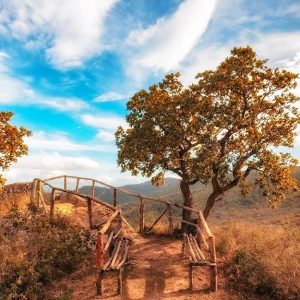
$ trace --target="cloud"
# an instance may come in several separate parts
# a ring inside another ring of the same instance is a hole
[[[119,125],[120,126],[126,127],[126,123],[125,119],[115,115],[111,115],[107,114],[106,115],[100,114],[83,114],[81,117],[82,122],[87,125],[97,128],[102,129],[111,130],[115,131]]]
[[[39,105],[52,108],[53,109],[66,112],[73,111],[82,111],[80,110],[90,107],[84,100],[73,97],[74,98],[56,97],[49,97],[41,94],[37,92],[24,80],[17,78],[11,71],[8,66],[7,61],[10,57],[1,52],[0,59],[0,80],[1,84],[0,95],[0,104],[11,105]]]
[[[105,19],[108,13],[118,0],[91,0],[87,1],[83,0],[69,0],[59,1],[37,0],[12,0],[6,3],[2,3],[2,19],[0,16],[0,31],[5,32],[22,42],[27,49],[34,49],[41,48],[45,50],[46,56],[53,65],[60,69],[67,69],[81,66],[84,61],[100,53],[105,47],[102,42],[101,38],[105,30]]]
[[[171,16],[161,18],[153,25],[145,29],[138,29],[131,32],[128,37],[127,42],[130,46],[138,48],[133,58],[135,67],[150,68],[157,70],[168,71],[178,67],[179,63],[184,59],[197,43],[207,27],[214,10],[216,0],[185,0]]]
[[[99,96],[94,99],[94,102],[108,102],[117,101],[121,100],[125,98],[125,96],[117,92],[112,91],[103,94]]]
[[[77,152],[88,151],[108,153],[112,153],[116,151],[116,147],[112,145],[96,143],[95,141],[91,141],[87,144],[81,143],[76,142],[70,138],[67,134],[59,132],[47,133],[43,131],[34,132],[32,136],[25,139],[25,142],[28,146],[30,151],[38,151],[36,150],[50,151],[48,150],[63,152]]]

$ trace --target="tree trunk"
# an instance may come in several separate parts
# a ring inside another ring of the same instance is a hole
[[[208,198],[206,204],[203,214],[205,219],[207,219],[211,211],[215,204],[216,200],[220,195],[221,193],[214,191],[213,191]]]
[[[183,179],[180,183],[180,186],[183,197],[184,202],[184,206],[186,206],[192,208],[193,206],[193,200],[190,189],[189,183],[188,181]],[[183,209],[182,214],[182,218],[183,220],[191,222],[191,211]],[[185,223],[182,223],[182,229],[185,233],[186,232],[188,231],[188,227],[189,225]]]

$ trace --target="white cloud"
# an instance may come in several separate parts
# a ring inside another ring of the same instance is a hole
[[[101,130],[100,130],[96,136],[96,138],[104,142],[113,142],[115,140],[115,136],[113,131]]]
[[[45,0],[12,0],[6,3],[2,3],[2,8],[0,20],[0,31],[5,32],[9,34],[23,42],[25,47],[29,49],[46,48],[46,55],[51,63],[58,68],[65,69],[81,66],[85,60],[100,53],[104,48],[101,38],[105,30],[104,22],[107,15],[110,10],[118,0],[61,0],[63,1],[55,0],[51,1]]]
[[[54,109],[60,111],[79,111],[83,109],[90,107],[86,102],[80,99],[76,98],[52,97],[48,97],[37,92],[33,90],[31,86],[24,80],[16,78],[9,69],[7,63],[8,56],[3,53],[0,57],[0,80],[1,84],[0,95],[0,104],[13,105],[37,105],[46,106]]]
[[[117,92],[112,91],[103,94],[99,96],[94,99],[94,102],[109,102],[121,100],[125,98],[125,96]]]
[[[131,32],[126,42],[131,46],[139,49],[133,58],[135,66],[140,67],[152,68],[158,70],[168,71],[178,67],[179,63],[184,59],[197,43],[202,35],[205,31],[213,13],[216,2],[215,0],[185,0],[171,16],[159,19],[155,24],[145,29],[139,29]]]
[[[88,114],[83,114],[81,117],[82,122],[85,124],[96,128],[109,130],[114,131],[116,130],[118,126],[122,126],[125,127],[127,126],[124,118],[123,118],[113,115],[105,114],[107,115],[99,114],[94,114],[96,115]]]
[[[116,151],[115,146],[111,145],[95,143],[90,141],[88,144],[80,143],[74,141],[66,134],[58,132],[51,133],[47,133],[43,131],[34,132],[32,136],[25,139],[25,142],[28,146],[30,151],[35,151],[39,150],[50,151],[48,150],[57,151],[75,152],[90,151],[112,153]]]

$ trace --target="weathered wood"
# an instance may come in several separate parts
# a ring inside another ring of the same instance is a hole
[[[158,218],[147,231],[149,231],[149,233],[152,229],[159,221],[165,214],[168,210],[168,206]]]
[[[97,295],[102,296],[103,293],[102,284],[104,273],[102,270],[98,270],[97,273],[96,285],[97,289]]]
[[[190,239],[189,240],[189,236],[187,236],[186,242],[187,240],[187,245],[189,253],[191,256],[193,261],[196,262],[197,262],[197,258],[193,250]]]
[[[193,267],[190,263],[189,265],[189,289],[192,290],[193,288]]]
[[[103,226],[100,231],[100,233],[104,234],[108,229],[110,227],[111,223],[113,220],[120,212],[119,210],[116,210],[109,218]]]
[[[36,185],[37,181],[35,178],[32,183],[31,191],[30,200],[31,204],[36,204],[35,201]]]
[[[42,196],[41,192],[39,192],[40,200],[41,198],[43,206],[46,214],[47,212],[48,214],[48,209],[45,202],[43,195]]]
[[[210,254],[210,262],[216,265],[212,265],[210,268],[210,282],[211,290],[215,292],[217,291],[217,274],[216,257],[215,242],[215,238],[214,236],[210,236],[209,238]]]
[[[93,179],[92,184],[90,195],[92,198],[95,198],[95,179],[94,181]]]
[[[116,251],[113,257],[112,256],[111,267],[113,267],[118,257],[120,250],[122,242],[122,240],[119,240],[118,242]]]
[[[145,227],[144,218],[144,201],[142,197],[140,197],[140,225],[139,223],[140,227],[140,233],[143,233],[144,231],[144,225]]]
[[[77,178],[76,183],[76,189],[75,190],[77,194],[79,191],[80,178]]]
[[[122,231],[122,227],[120,227],[120,229],[114,234],[113,238],[116,239]]]
[[[100,233],[98,234],[97,243],[97,252],[96,263],[96,267],[98,270],[102,268],[104,263],[104,242],[104,238],[102,233]]]
[[[93,229],[92,213],[92,203],[90,198],[88,198],[87,201],[88,213],[88,217],[89,221],[90,229]]]
[[[191,235],[191,239],[194,249],[194,250],[197,255],[199,260],[202,261],[200,260],[205,260],[205,257],[203,253],[200,249],[196,239],[195,237]]]
[[[117,249],[116,245],[114,245],[114,248],[110,258],[109,259],[104,265],[102,269],[105,271],[105,270],[109,269],[109,268],[111,265],[112,260],[115,254]]]
[[[116,208],[117,204],[117,190],[115,187],[113,190],[113,204]]]
[[[193,236],[190,234],[188,238],[189,238],[190,243],[195,255],[196,259],[196,261],[201,261],[202,259],[199,253],[198,252],[197,248],[194,242]]]
[[[186,233],[184,233],[183,236],[183,240],[181,252],[182,257],[185,257],[186,253]]]
[[[65,174],[64,179],[64,189],[67,190],[67,177]]]
[[[109,236],[107,241],[103,250],[104,253],[108,250],[111,242],[114,236],[114,234],[112,231]]]
[[[41,181],[38,181],[37,183],[36,192],[35,190],[36,196],[35,194],[36,201],[36,205],[38,209],[40,206],[40,197],[41,185]]]
[[[212,234],[204,217],[201,211],[199,211],[198,214],[199,219],[201,220],[201,224],[202,226],[205,230],[208,236],[211,237],[212,235]]]
[[[129,245],[128,247],[128,242],[126,239],[125,244],[125,248],[123,257],[120,263],[116,265],[116,269],[120,269],[124,264],[126,261],[128,253]]]
[[[209,246],[207,242],[206,241],[205,237],[202,232],[202,231],[199,230],[199,227],[197,227],[197,235],[200,239],[202,243],[201,244],[203,243],[206,250],[209,250]]]
[[[173,217],[168,216],[168,218],[172,218],[171,219],[180,221],[180,222],[188,224],[195,227],[198,227],[198,225],[188,221],[186,221],[180,218],[176,217],[173,216]]]
[[[118,294],[121,295],[122,295],[123,290],[122,281],[122,274],[123,270],[121,267],[118,273]]]
[[[54,189],[52,189],[50,203],[50,216],[53,217],[54,215],[54,209],[56,194],[56,190]]]

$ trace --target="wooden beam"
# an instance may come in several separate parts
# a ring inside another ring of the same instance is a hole
[[[210,286],[212,291],[216,292],[217,290],[217,274],[216,257],[215,242],[215,238],[216,237],[213,236],[209,237],[210,255],[210,261],[212,264],[216,264],[210,267]]]
[[[90,195],[92,198],[95,198],[95,179],[94,181],[93,179],[92,184]]]
[[[76,189],[75,190],[77,194],[79,191],[80,178],[77,178],[76,183]]]
[[[170,204],[167,204],[168,212],[169,219],[168,217],[169,223],[169,231],[171,235],[174,231],[174,226],[172,218],[173,217],[172,213],[172,209]]]
[[[64,189],[67,190],[67,177],[65,174],[64,179]]]
[[[193,286],[193,275],[192,271],[193,273],[193,268],[192,264],[189,264],[189,288],[192,292]]]
[[[119,210],[116,210],[110,217],[103,226],[99,232],[102,234],[103,234],[107,231],[111,224],[111,223],[113,220],[120,212]]]
[[[97,243],[97,252],[96,263],[96,267],[99,271],[103,266],[104,262],[104,242],[104,238],[102,233],[100,233],[98,234]]]
[[[54,215],[54,207],[55,203],[56,191],[55,189],[52,189],[50,203],[50,217],[53,217]]]
[[[211,237],[212,235],[212,234],[204,217],[201,211],[199,211],[198,214],[199,219],[201,220],[201,224],[202,226],[205,230],[208,236]]]
[[[92,214],[92,203],[90,198],[88,198],[87,201],[88,213],[88,217],[89,221],[90,229],[93,229]]]

